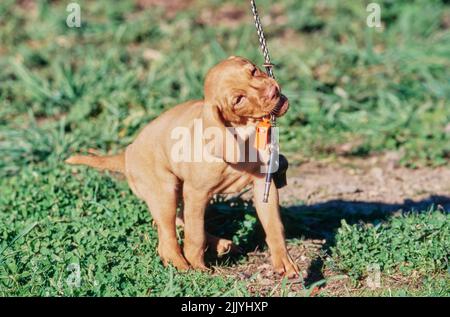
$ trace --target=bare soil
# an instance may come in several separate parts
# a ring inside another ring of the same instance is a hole
[[[315,203],[336,200],[362,202],[370,204],[384,204],[386,209],[401,209],[411,207],[419,208],[423,205],[430,205],[430,203],[440,204],[444,207],[450,208],[450,167],[410,169],[398,166],[395,154],[387,154],[382,156],[365,159],[352,159],[340,158],[336,161],[308,162],[287,171],[289,185],[279,191],[282,204],[287,205],[303,200],[308,206]]]
[[[359,159],[338,158],[333,160],[308,162],[290,168],[288,172],[288,186],[280,190],[281,205],[288,208],[304,208],[322,210],[326,209],[343,211],[360,215],[368,214],[374,211],[391,215],[401,211],[429,209],[431,205],[444,210],[450,210],[450,167],[410,169],[398,166],[398,159],[394,154],[389,153],[382,156]],[[347,276],[328,270],[323,264],[326,257],[324,251],[327,240],[306,237],[300,241],[296,240],[288,245],[291,255],[301,269],[303,276],[284,285],[281,278],[274,276],[270,264],[270,256],[267,251],[259,250],[248,253],[246,260],[231,266],[215,268],[217,274],[226,275],[245,282],[250,292],[267,296],[294,295],[314,296],[321,294],[347,296],[360,292],[367,287],[363,280],[358,287],[352,284]],[[400,284],[411,283],[399,277],[389,277],[388,283]],[[316,286],[314,283],[328,279],[325,284]]]

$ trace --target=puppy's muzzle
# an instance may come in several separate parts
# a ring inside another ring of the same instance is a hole
[[[289,107],[289,103],[287,97],[281,94],[280,93],[279,99],[277,103],[274,108],[270,111],[271,114],[277,116],[275,117],[279,117],[285,114],[287,111]]]

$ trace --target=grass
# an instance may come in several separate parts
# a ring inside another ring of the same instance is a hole
[[[178,295],[215,296],[226,294],[233,295],[245,294],[244,288],[233,281],[199,273],[176,274],[174,268],[164,269],[156,253],[156,231],[153,230],[149,214],[144,205],[131,195],[126,183],[114,181],[108,176],[92,172],[72,175],[66,172],[61,164],[59,169],[54,171],[30,169],[23,170],[20,176],[13,176],[0,185],[5,189],[0,204],[2,210],[0,225],[1,238],[0,249],[0,294],[4,296],[9,295],[29,295],[52,296],[66,295],[141,296],[149,295],[174,296]],[[69,287],[71,273],[70,266],[74,264],[80,267],[81,279],[80,288]],[[40,179],[38,188],[36,184],[36,179]]]
[[[387,273],[391,271],[398,271],[405,275],[409,275],[414,271],[418,270],[423,274],[433,273],[444,271],[448,268],[448,250],[450,250],[450,216],[436,211],[431,213],[413,214],[392,219],[387,223],[380,223],[375,226],[365,227],[357,224],[350,226],[344,220],[336,236],[336,245],[333,249],[334,258],[340,270],[348,272],[351,277],[360,278],[366,271],[368,263],[377,263],[381,269]]]
[[[32,7],[24,7],[11,0],[0,2],[0,271],[0,296],[56,295],[201,296],[224,295],[249,295],[244,283],[215,275],[200,273],[176,274],[172,268],[164,268],[155,254],[156,234],[145,206],[132,195],[125,183],[91,170],[66,167],[62,162],[71,152],[95,148],[103,152],[115,152],[127,145],[142,127],[165,110],[180,102],[201,97],[203,76],[211,66],[229,55],[243,55],[261,64],[262,60],[248,6],[239,1],[229,1],[242,16],[208,18],[211,10],[223,6],[221,1],[198,1],[184,10],[168,15],[162,8],[141,10],[130,0],[117,2],[113,7],[107,0],[79,1],[82,11],[82,27],[70,29],[65,24],[65,3],[58,1],[31,1]],[[263,0],[257,2],[264,21],[272,55],[277,65],[275,72],[293,108],[280,120],[282,149],[290,156],[300,159],[340,155],[366,156],[385,151],[397,151],[403,165],[412,167],[448,165],[450,152],[450,60],[449,4],[445,1],[381,1],[384,28],[380,31],[366,27],[366,1],[332,1],[325,2],[288,0],[275,3]],[[384,275],[395,276],[405,268],[417,271],[420,287],[395,287],[371,295],[449,295],[447,279],[448,217],[436,211],[419,215],[411,214],[372,228],[343,223],[337,233],[330,229],[325,235],[335,241],[329,251],[335,269],[359,280],[363,278],[364,261],[378,254]],[[236,243],[250,247],[257,243],[258,224],[251,209],[242,207],[227,227]],[[307,231],[311,219],[321,218],[322,214],[306,213],[288,225],[288,230]],[[81,287],[69,287],[66,279],[72,276],[71,264],[80,265]],[[235,209],[223,203],[225,214]],[[392,252],[389,245],[395,245],[400,252]],[[440,278],[425,280],[430,273]]]

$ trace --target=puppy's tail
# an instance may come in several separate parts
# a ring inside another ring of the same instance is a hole
[[[125,172],[125,157],[124,153],[111,156],[102,156],[80,155],[75,155],[68,158],[65,162],[69,164],[78,165],[85,165],[96,168],[102,170],[107,170],[124,174]]]

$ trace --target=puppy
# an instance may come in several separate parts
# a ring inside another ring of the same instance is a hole
[[[266,234],[266,241],[270,249],[274,270],[289,277],[298,276],[298,268],[289,255],[285,244],[284,229],[280,218],[278,192],[276,186],[271,185],[268,203],[263,203],[264,177],[261,167],[266,162],[258,156],[256,161],[242,160],[245,151],[240,151],[243,145],[251,146],[250,135],[230,135],[229,128],[253,127],[277,107],[279,117],[288,110],[288,99],[281,94],[278,84],[247,59],[231,56],[209,70],[204,83],[204,100],[190,101],[179,105],[165,112],[146,126],[139,134],[133,143],[128,146],[123,153],[112,156],[72,156],[66,162],[72,164],[81,164],[125,174],[132,191],[147,203],[158,230],[158,253],[165,265],[170,263],[180,270],[193,269],[205,269],[204,254],[207,242],[216,248],[219,253],[232,246],[230,241],[214,237],[205,232],[205,209],[214,194],[227,194],[239,192],[248,185],[253,185],[254,203],[258,217]],[[183,206],[183,218],[185,235],[183,251],[178,243],[176,233],[177,206],[182,200]],[[215,130],[216,134],[213,140],[203,137],[198,140],[193,137],[198,131],[203,132]],[[203,148],[201,160],[191,158],[199,146]],[[173,137],[183,135],[183,131],[190,135],[181,141]],[[180,148],[185,149],[181,159],[176,155]]]

